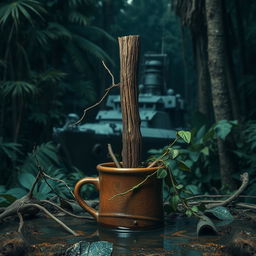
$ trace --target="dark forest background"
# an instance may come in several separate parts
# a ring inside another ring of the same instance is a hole
[[[52,176],[64,180],[71,186],[80,178],[85,175],[81,170],[64,168],[58,156],[58,149],[52,141],[53,127],[60,127],[65,123],[66,115],[71,112],[81,114],[84,108],[94,103],[112,83],[100,60],[104,60],[118,81],[119,75],[119,58],[117,36],[137,34],[141,37],[141,57],[145,52],[168,53],[167,85],[183,96],[186,103],[186,127],[193,133],[192,142],[182,154],[182,158],[191,169],[190,174],[173,169],[177,180],[182,182],[194,193],[217,193],[221,190],[227,192],[235,188],[239,182],[240,174],[245,171],[249,172],[251,179],[246,194],[256,194],[255,174],[256,160],[256,108],[254,104],[256,95],[256,70],[254,66],[256,61],[256,2],[252,0],[157,0],[134,0],[129,3],[125,0],[0,0],[0,7],[0,160],[0,194],[18,196],[24,195],[34,180],[39,165]],[[42,185],[38,190],[38,198],[47,198],[51,192],[49,187]],[[3,207],[12,199],[5,196],[0,203]],[[63,185],[59,185],[56,189],[64,191]],[[96,110],[89,115],[89,121],[94,115]]]

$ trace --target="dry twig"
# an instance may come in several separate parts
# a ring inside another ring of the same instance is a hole
[[[247,186],[249,181],[249,177],[247,171],[240,176],[242,183],[240,187],[235,193],[225,200],[223,202],[219,203],[213,203],[206,205],[206,208],[212,208],[218,206],[224,206],[228,204],[237,199],[240,194],[244,191]]]
[[[80,124],[85,117],[87,112],[92,109],[96,107],[101,104],[104,99],[105,99],[108,94],[110,90],[116,87],[119,87],[120,84],[115,84],[114,77],[110,70],[109,69],[104,62],[103,60],[102,63],[105,69],[107,70],[111,77],[112,81],[112,85],[106,89],[104,94],[100,100],[94,104],[85,109],[84,110],[83,114],[79,120],[73,124],[71,125],[76,125]]]
[[[111,144],[108,144],[108,151],[111,158],[114,162],[117,168],[121,168],[121,165],[118,161],[116,157],[113,152]]]

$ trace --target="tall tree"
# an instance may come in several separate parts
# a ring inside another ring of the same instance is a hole
[[[205,16],[205,1],[195,0],[173,0],[173,6],[177,15],[181,18],[182,24],[189,27],[191,32],[193,44],[194,52],[194,56],[196,65],[197,73],[197,107],[199,112],[204,115],[208,117],[211,115],[211,104],[208,103],[211,102],[211,98],[209,86],[210,82],[208,67],[207,62],[208,58],[207,53],[207,30]]]
[[[232,113],[229,100],[228,89],[225,83],[225,43],[223,21],[223,12],[221,0],[206,0],[206,16],[207,22],[208,44],[208,63],[210,75],[211,83],[212,101],[213,103],[214,113],[216,121],[223,120],[232,120]],[[220,166],[220,170],[222,186],[227,186],[234,189],[234,182],[232,178],[233,172],[234,174],[235,166],[229,151],[228,142],[218,139],[217,143],[218,145],[218,150]]]

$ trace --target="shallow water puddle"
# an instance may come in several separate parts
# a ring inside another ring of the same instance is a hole
[[[43,217],[39,217],[31,220],[26,220],[23,230],[26,240],[41,252],[44,253],[49,252],[49,256],[51,251],[57,252],[81,240],[90,242],[99,241],[108,241],[113,243],[114,247],[113,252],[113,256],[130,255],[144,256],[165,255],[185,256],[216,255],[221,255],[221,248],[230,238],[230,232],[223,236],[207,237],[197,238],[196,233],[196,228],[197,220],[190,218],[177,218],[167,221],[164,227],[143,231],[121,231],[99,227],[94,221],[76,219],[71,217],[63,217],[60,219],[82,236],[75,237],[67,233],[56,223],[49,219]],[[1,225],[0,234],[17,230],[18,223],[8,223]],[[39,253],[34,255],[41,255]],[[237,225],[243,225],[238,223]]]

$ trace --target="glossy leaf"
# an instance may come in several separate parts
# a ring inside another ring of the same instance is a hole
[[[172,159],[175,159],[179,154],[179,150],[171,148],[168,149]]]
[[[187,131],[178,131],[177,134],[181,139],[183,139],[184,142],[189,143],[190,143],[191,139],[191,132]]]
[[[233,126],[233,123],[230,122],[226,120],[222,120],[220,121],[215,125],[214,129],[216,133],[217,136],[223,140],[224,140],[231,131]]]
[[[233,216],[232,215],[228,209],[222,206],[219,206],[215,207],[211,209],[205,211],[205,214],[212,216],[212,215],[218,219],[221,220],[233,220]]]
[[[22,174],[18,176],[18,179],[21,185],[25,188],[29,190],[31,189],[33,182],[34,184],[35,178],[31,173],[22,173]]]
[[[68,256],[80,255],[81,256],[110,256],[112,253],[113,248],[113,244],[109,242],[105,241],[89,242],[85,241],[81,241],[77,243],[76,243],[66,250],[65,255]]]

